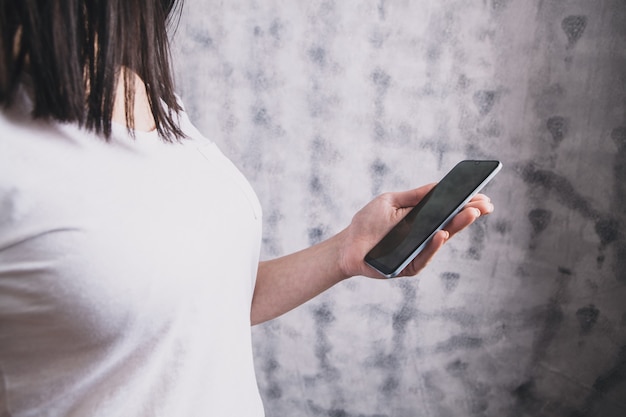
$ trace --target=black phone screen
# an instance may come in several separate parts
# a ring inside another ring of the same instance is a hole
[[[375,246],[366,256],[365,261],[384,275],[390,277],[397,275],[423,248],[432,236],[439,230],[497,173],[501,166],[500,161],[480,161],[466,160],[459,163]]]

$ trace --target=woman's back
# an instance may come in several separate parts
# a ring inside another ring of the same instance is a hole
[[[260,416],[263,412],[254,376],[250,336],[250,307],[258,261],[261,223],[259,203],[244,178],[212,144],[200,136],[183,113],[181,126],[189,137],[178,144],[161,141],[156,132],[128,134],[124,127],[115,125],[108,143],[74,124],[30,120],[26,94],[11,110],[0,113],[0,341],[0,414],[14,416],[197,416],[215,415]]]

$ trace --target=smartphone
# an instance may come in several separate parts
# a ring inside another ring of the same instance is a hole
[[[365,262],[386,277],[391,278],[396,276],[420,253],[437,231],[441,230],[499,171],[502,167],[501,161],[492,160],[465,160],[460,162],[432,189],[423,198],[365,257]]]

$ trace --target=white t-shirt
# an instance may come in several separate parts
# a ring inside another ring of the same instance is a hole
[[[30,120],[28,100],[24,94],[11,110],[0,112],[0,414],[13,417],[74,416],[261,417],[263,413],[252,361],[250,309],[258,262],[261,236],[261,211],[257,197],[238,170],[182,116],[181,127],[190,138],[178,144],[166,144],[154,133],[140,133],[133,139],[117,124],[109,143],[73,125]]]

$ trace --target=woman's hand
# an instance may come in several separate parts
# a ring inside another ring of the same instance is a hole
[[[410,191],[384,194],[375,199],[357,213],[348,227],[338,234],[316,245],[289,255],[260,263],[251,308],[251,323],[257,324],[274,318],[300,305],[341,281],[352,276],[383,277],[364,262],[365,255],[378,241],[416,205],[433,186],[432,184]],[[444,231],[438,232],[427,246],[400,275],[414,275],[423,269],[443,243],[456,233],[469,225],[481,215],[492,212],[493,206],[485,195],[477,195],[446,227]]]
[[[435,184],[429,184],[413,190],[403,192],[387,193],[381,195],[368,204],[355,215],[350,225],[342,232],[343,242],[340,252],[340,267],[345,276],[361,275],[376,278],[384,277],[365,263],[364,258],[367,253],[396,224],[420,201]],[[492,212],[494,208],[488,197],[482,194],[478,194],[450,221],[442,231],[437,232],[431,241],[403,271],[399,276],[411,276],[417,274],[428,264],[435,254],[448,239],[471,224],[480,216]]]

